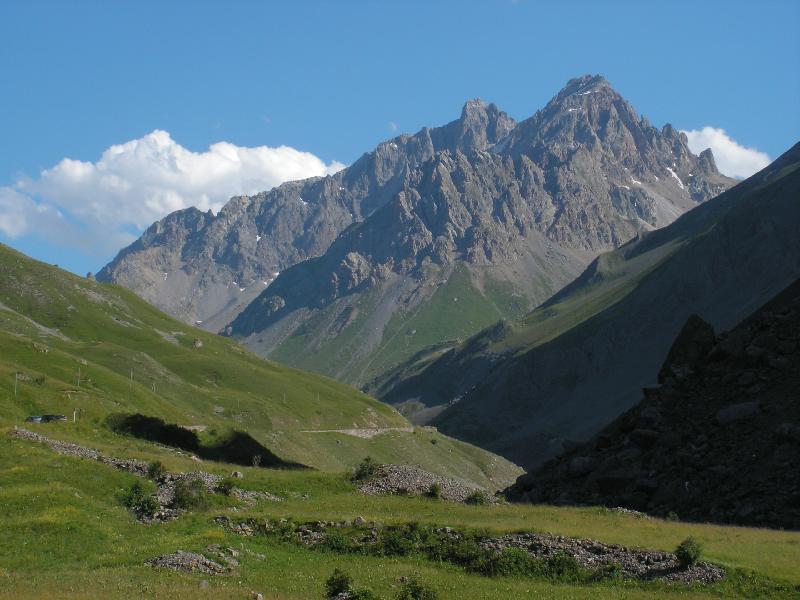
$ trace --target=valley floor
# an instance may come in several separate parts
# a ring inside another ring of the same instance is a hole
[[[3,429],[0,440],[0,598],[248,598],[256,591],[270,599],[322,599],[325,580],[337,566],[351,574],[358,587],[367,587],[383,598],[395,598],[401,577],[415,576],[437,591],[440,598],[641,598],[796,597],[800,588],[800,533],[643,519],[604,509],[506,505],[473,506],[421,498],[361,496],[344,474],[245,468],[205,461],[201,463],[136,440],[126,440],[117,450],[120,455],[150,459],[155,451],[170,471],[193,471],[199,469],[225,475],[235,469],[243,471],[242,488],[267,491],[283,498],[282,502],[263,502],[249,508],[229,499],[215,497],[210,506],[164,524],[142,525],[122,506],[118,493],[138,479],[134,475],[86,460],[57,455],[42,445],[12,438]],[[226,531],[212,520],[220,514],[235,520],[291,518],[298,522],[361,518],[386,524],[416,522],[480,530],[497,534],[526,530],[597,539],[604,542],[671,551],[688,535],[697,538],[705,548],[704,558],[729,570],[726,581],[707,587],[619,581],[580,585],[528,578],[486,577],[466,573],[462,568],[417,557],[382,557],[338,554],[279,541],[269,536],[242,537]],[[200,552],[212,543],[239,549],[242,560],[236,575],[216,577],[159,570],[144,564],[148,559],[180,550]]]

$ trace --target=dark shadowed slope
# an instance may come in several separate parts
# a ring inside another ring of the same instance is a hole
[[[623,506],[664,516],[673,512],[686,519],[800,529],[800,386],[800,279],[731,331],[715,338],[712,327],[694,315],[687,321],[659,374],[660,386],[645,390],[645,399],[600,432],[594,439],[520,478],[508,492],[510,498],[538,502]]]

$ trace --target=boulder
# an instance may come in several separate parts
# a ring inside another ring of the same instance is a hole
[[[696,366],[713,348],[716,340],[713,327],[697,315],[692,314],[687,320],[672,346],[658,375],[658,382],[663,384],[672,376],[679,375],[684,376],[693,370]]]
[[[579,456],[572,459],[569,464],[568,471],[570,477],[581,477],[587,475],[595,469],[597,462],[595,458],[588,456]]]
[[[724,425],[734,422],[757,413],[759,409],[759,402],[744,402],[731,405],[719,410],[716,414],[716,419],[719,424]]]
[[[641,448],[645,448],[648,449],[653,447],[659,439],[659,432],[649,429],[639,428],[630,432],[629,436],[632,442]]]

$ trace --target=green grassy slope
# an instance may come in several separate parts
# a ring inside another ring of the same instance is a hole
[[[321,469],[343,471],[368,454],[389,462],[407,462],[483,485],[503,485],[519,472],[511,464],[485,452],[432,432],[393,432],[366,439],[335,433],[307,433],[312,430],[408,427],[408,423],[398,412],[347,386],[321,376],[309,374],[259,358],[230,341],[173,320],[124,289],[79,278],[0,245],[0,425],[16,424],[29,414],[62,413],[71,417],[79,409],[81,418],[59,432],[69,440],[115,445],[120,437],[102,425],[107,415],[117,412],[138,412],[183,425],[206,427],[200,436],[211,445],[234,430],[245,430],[281,458]],[[15,374],[20,373],[15,395]]]
[[[516,292],[510,283],[492,278],[491,269],[461,265],[439,273],[442,282],[426,300],[410,308],[400,304],[392,313],[381,333],[375,348],[365,355],[360,355],[365,340],[376,323],[368,318],[390,291],[377,287],[359,297],[352,306],[357,316],[334,337],[321,334],[326,328],[325,323],[333,321],[350,299],[334,303],[318,311],[269,353],[270,357],[281,362],[328,375],[358,385],[363,385],[400,364],[419,351],[435,344],[453,345],[500,319],[520,318],[531,304],[524,294]]]
[[[281,503],[265,503],[250,509],[223,502],[166,524],[146,526],[137,523],[116,498],[116,491],[135,482],[135,476],[90,461],[56,455],[40,444],[11,438],[0,432],[0,598],[176,598],[241,599],[256,590],[271,599],[321,599],[324,580],[337,566],[351,573],[359,586],[366,586],[387,599],[396,597],[399,578],[416,575],[438,592],[440,599],[541,598],[792,598],[800,581],[800,533],[646,520],[604,510],[509,505],[469,506],[418,498],[360,496],[341,474],[244,468],[244,487],[269,490],[286,498]],[[291,517],[298,521],[349,519],[358,516],[388,524],[412,521],[487,530],[492,533],[532,530],[599,539],[605,542],[668,550],[690,534],[702,542],[707,558],[732,570],[729,581],[709,588],[636,583],[579,585],[513,577],[490,578],[471,575],[454,566],[429,562],[415,556],[395,557],[345,556],[303,548],[262,537],[244,538],[223,531],[211,518],[224,513],[235,519]],[[263,561],[243,552],[237,577],[220,577],[155,570],[143,564],[148,558],[180,550],[199,552],[212,543],[263,554]],[[159,448],[147,450],[173,470],[195,470],[194,461]],[[115,447],[119,453],[141,451],[141,442],[128,441]],[[207,469],[224,475],[230,465],[212,464]],[[735,574],[734,569],[753,571],[754,575]]]

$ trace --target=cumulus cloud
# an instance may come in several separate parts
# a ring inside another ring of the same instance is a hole
[[[723,129],[706,126],[699,130],[683,130],[688,139],[688,146],[693,153],[697,154],[710,147],[720,172],[731,177],[746,178],[768,165],[772,161],[766,153],[750,148],[741,145],[729,137]]]
[[[19,181],[18,190],[40,198],[75,216],[114,226],[129,225],[142,228],[173,211],[191,206],[204,210],[211,209],[217,210],[233,195],[250,194],[269,189],[285,181],[330,174],[344,167],[336,161],[328,165],[312,154],[289,147],[241,147],[225,142],[212,144],[206,152],[193,152],[176,143],[166,131],[157,130],[141,138],[108,148],[96,163],[64,159],[52,168],[44,170],[37,179]]]

